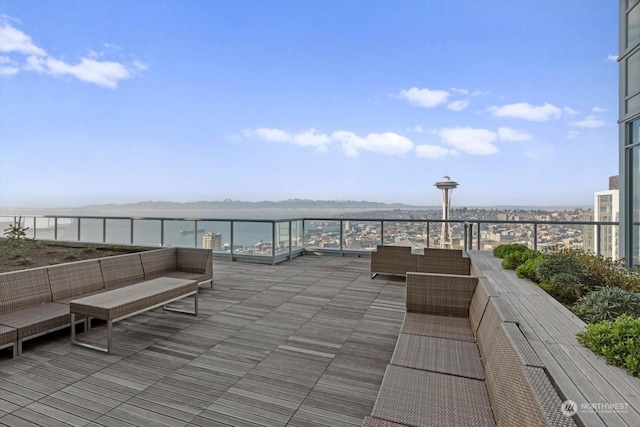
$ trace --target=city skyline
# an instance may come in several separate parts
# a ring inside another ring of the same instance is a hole
[[[605,190],[608,177],[618,173],[618,128],[617,3],[597,1],[529,1],[333,2],[325,1],[153,2],[147,2],[7,1],[0,8],[0,206],[64,207],[157,200],[181,202],[226,199],[254,201],[299,198],[365,200],[426,206],[438,205],[441,195],[433,184],[447,174],[461,185],[453,193],[453,206],[589,206],[596,191]]]

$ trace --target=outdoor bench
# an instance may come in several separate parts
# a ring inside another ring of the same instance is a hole
[[[101,293],[109,290],[142,282],[161,277],[175,277],[198,283],[212,281],[212,254],[210,250],[203,249],[171,247],[110,257],[61,264],[0,274],[0,349],[12,347],[14,355],[21,355],[23,341],[70,326],[71,322],[69,304],[72,300]],[[89,319],[80,315],[74,323],[84,323],[86,328],[90,326]]]
[[[421,426],[575,426],[574,419],[561,413],[562,400],[556,391],[543,364],[519,328],[516,320],[508,305],[496,292],[489,281],[483,277],[408,272],[407,276],[406,313],[391,361],[386,370],[371,416],[364,419],[363,426],[393,426],[398,425]]]
[[[378,245],[375,251],[371,252],[371,279],[379,274],[400,275],[405,275],[409,272],[417,272],[447,274],[470,275],[471,264],[470,260],[462,250],[434,248],[423,248],[419,253],[412,251],[411,247],[405,246],[398,246]]]

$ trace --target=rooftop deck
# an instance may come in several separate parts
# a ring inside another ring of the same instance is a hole
[[[219,426],[344,426],[360,425],[364,416],[371,413],[385,369],[390,360],[404,315],[404,281],[383,276],[370,280],[368,258],[317,256],[304,256],[273,266],[214,260],[214,290],[204,285],[200,293],[200,315],[196,317],[168,312],[157,309],[114,324],[114,356],[70,345],[68,330],[25,342],[23,355],[11,360],[9,349],[0,352],[0,426]],[[107,340],[103,323],[79,337],[104,345]]]

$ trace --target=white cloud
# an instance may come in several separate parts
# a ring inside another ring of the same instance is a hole
[[[618,55],[611,54],[606,57],[608,58],[605,58],[605,61],[610,61],[617,62],[618,58]]]
[[[413,104],[426,108],[433,108],[446,102],[450,94],[446,91],[442,90],[430,90],[426,88],[421,89],[416,87],[407,90],[403,90],[396,96],[399,98],[407,101]]]
[[[120,63],[109,61],[97,61],[93,59],[83,58],[79,64],[74,65],[49,57],[46,61],[47,73],[53,75],[72,75],[80,80],[110,88],[115,89],[120,80],[130,78],[132,74],[131,70]]]
[[[520,103],[511,104],[500,106],[495,106],[489,107],[488,111],[495,117],[505,117],[516,118],[531,121],[546,121],[560,118],[562,114],[562,109],[554,105],[547,103],[541,106],[534,106],[528,103],[522,102]]]
[[[17,52],[26,55],[34,55],[45,56],[46,52],[41,48],[32,43],[30,37],[21,31],[13,27],[7,23],[4,23],[0,28],[0,52],[4,52],[8,53],[13,52]]]
[[[361,137],[350,131],[337,131],[332,134],[332,138],[340,143],[345,154],[349,157],[356,157],[361,150],[393,155],[402,155],[414,149],[414,144],[407,138],[397,134],[390,132],[380,134],[376,133],[370,133],[365,137]]]
[[[597,107],[593,107],[592,112],[597,113],[603,113],[607,111],[607,110],[608,109],[599,107],[595,106]]]
[[[606,124],[603,120],[593,115],[588,115],[584,119],[569,123],[573,126],[588,128],[597,128],[602,127]]]
[[[80,59],[78,63],[74,64],[57,59],[51,56],[43,49],[32,42],[31,37],[9,24],[10,18],[3,16],[4,22],[0,28],[0,51],[13,55],[13,57],[7,57],[12,63],[8,67],[5,60],[1,65],[0,74],[4,76],[16,74],[21,71],[31,71],[56,76],[69,75],[86,82],[113,89],[117,88],[119,81],[132,77],[141,71],[148,69],[148,65],[136,59],[131,65],[119,62],[104,60],[97,60],[105,54],[89,50],[87,56]],[[23,62],[22,68],[19,65],[16,56],[20,56]]]
[[[580,114],[580,112],[569,107],[563,107],[563,111],[566,115],[573,116]]]
[[[412,129],[411,130],[417,133],[424,133],[424,130],[422,126],[418,125],[416,126]]]
[[[469,91],[465,89],[453,88],[452,86],[451,91],[453,92],[461,94],[468,95],[469,93]]]
[[[392,155],[402,155],[413,150],[414,144],[407,138],[391,132],[381,133],[372,133],[362,137],[350,131],[337,131],[329,135],[322,133],[317,133],[315,129],[294,133],[272,128],[258,128],[253,130],[248,128],[242,132],[243,136],[250,138],[254,137],[266,141],[288,143],[300,146],[313,146],[320,152],[327,151],[328,147],[333,144],[339,146],[348,157],[357,157],[360,151],[366,151]]]
[[[497,130],[498,137],[500,141],[511,141],[516,142],[529,140],[533,137],[529,133],[505,127],[502,127]]]
[[[456,155],[457,151],[438,146],[426,144],[416,146],[415,150],[416,156],[424,158],[430,158],[434,159],[438,158],[442,158],[448,155]]]
[[[470,102],[471,101],[465,100],[459,100],[451,102],[450,102],[447,107],[449,110],[456,111],[461,111],[467,108]]]
[[[459,127],[457,128],[448,128],[442,129],[439,133],[440,138],[445,142],[453,147],[457,150],[468,154],[483,155],[496,154],[499,150],[493,143],[498,140],[498,135],[494,132],[484,129],[477,129],[466,127]]]
[[[9,76],[17,74],[20,70],[17,63],[8,57],[4,56],[0,56],[0,76]]]

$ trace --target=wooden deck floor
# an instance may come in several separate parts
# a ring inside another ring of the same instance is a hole
[[[17,426],[345,426],[360,425],[364,416],[371,414],[385,368],[391,358],[404,314],[404,281],[383,276],[369,279],[369,259],[311,256],[304,256],[274,266],[214,260],[214,289],[202,285],[200,295],[200,313],[198,318],[157,309],[114,324],[114,355],[107,355],[69,344],[69,330],[25,342],[23,356],[10,359],[10,350],[0,351],[0,425]],[[78,337],[106,345],[105,326],[100,324]]]

